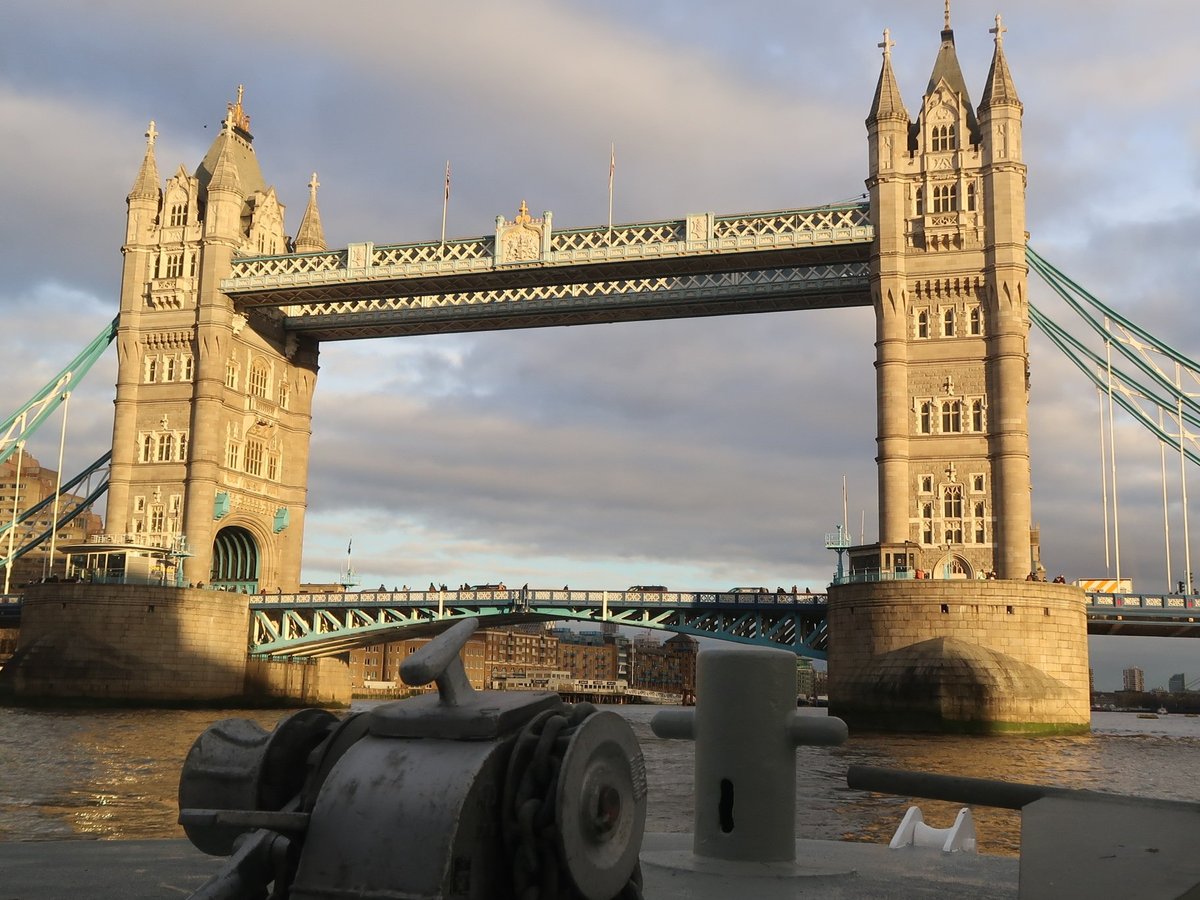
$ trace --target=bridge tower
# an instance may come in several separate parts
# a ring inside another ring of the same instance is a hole
[[[1027,413],[1028,331],[1025,201],[1026,170],[1021,152],[1022,110],[1003,50],[1003,29],[997,16],[994,55],[978,110],[973,109],[957,57],[948,5],[940,48],[915,122],[908,118],[892,68],[890,37],[885,30],[882,67],[869,118],[869,188],[876,241],[872,256],[871,285],[877,325],[877,446],[880,545],[856,550],[851,568],[920,569],[934,578],[974,578],[993,572],[1001,579],[1023,579],[1038,566],[1038,549],[1032,537]]]
[[[192,175],[181,166],[162,186],[157,171],[154,122],[149,127],[145,156],[129,196],[118,332],[119,355],[106,538],[114,543],[171,548],[187,552],[185,582],[213,584],[237,590],[299,586],[312,401],[317,369],[317,343],[285,334],[279,321],[264,313],[240,314],[219,288],[234,256],[324,250],[314,175],[309,203],[294,243],[284,232],[284,206],[262,178],[239,88],[215,140]]]
[[[1031,524],[1028,425],[1028,314],[1025,251],[1025,171],[1021,150],[1021,107],[1003,50],[1003,28],[997,15],[993,58],[978,110],[972,108],[957,58],[948,1],[938,54],[915,123],[905,110],[891,65],[891,40],[884,32],[882,68],[869,117],[869,186],[876,237],[871,260],[871,287],[876,314],[880,543],[850,549],[850,582],[830,588],[828,612],[830,709],[852,726],[900,729],[1071,733],[1089,730],[1087,633],[1082,592],[1075,587],[1024,580],[1040,563]]]

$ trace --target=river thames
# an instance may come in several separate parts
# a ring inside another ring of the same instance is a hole
[[[847,744],[836,748],[799,748],[797,755],[797,838],[887,842],[911,801],[920,804],[929,825],[949,826],[958,807],[947,803],[868,794],[846,787],[846,768],[858,764],[1184,800],[1200,800],[1200,781],[1193,776],[1200,761],[1200,718],[1175,715],[1143,720],[1131,713],[1097,712],[1090,735],[1054,738],[941,736],[852,733]],[[176,795],[180,765],[195,737],[213,721],[232,716],[252,719],[269,729],[286,713],[274,711],[46,710],[0,708],[0,841],[182,838],[177,821]],[[693,748],[690,742],[660,740],[651,733],[648,723],[659,706],[612,707],[630,720],[646,757],[649,786],[647,831],[691,832]],[[1019,851],[1019,813],[977,806],[974,811],[982,853],[1013,854]],[[375,703],[356,703],[354,709],[367,709]]]

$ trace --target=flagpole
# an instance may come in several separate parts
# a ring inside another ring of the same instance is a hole
[[[445,169],[444,190],[444,197],[442,221],[441,232],[441,244],[445,245],[445,239],[446,225],[448,202],[450,194],[450,179],[451,173],[449,160],[447,160]]]
[[[609,239],[611,243],[612,223],[613,193],[615,166],[615,142],[610,144],[610,165],[608,189],[608,229]]]

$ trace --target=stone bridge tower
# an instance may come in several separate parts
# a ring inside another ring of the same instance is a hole
[[[1027,414],[1028,330],[1024,165],[1021,150],[1021,108],[1003,51],[1003,29],[997,16],[994,55],[978,110],[972,108],[957,59],[948,5],[940,49],[915,123],[904,108],[891,65],[891,43],[885,31],[882,69],[869,117],[870,195],[876,233],[871,278],[877,325],[878,451],[880,544],[851,549],[851,582],[830,588],[828,614],[830,711],[854,727],[993,732],[1075,733],[1089,730],[1088,649],[1083,594],[1077,587],[1024,580],[1037,563],[1037,544],[1032,538]]]
[[[882,69],[869,117],[869,193],[877,238],[872,258],[872,290],[877,322],[877,446],[880,546],[852,551],[851,569],[921,569],[933,578],[976,578],[992,572],[1002,579],[1023,579],[1039,565],[1036,541],[1032,540],[1027,412],[1028,330],[1025,200],[1026,169],[1022,161],[1022,110],[1003,50],[1003,28],[997,15],[994,54],[978,110],[972,107],[956,53],[948,6],[940,48],[915,122],[906,113],[891,65],[892,43],[884,33]]]
[[[106,528],[108,540],[118,544],[171,548],[185,553],[183,583],[203,583],[235,590],[296,589],[299,581],[304,519],[312,400],[317,370],[317,345],[285,334],[279,320],[262,313],[242,316],[219,288],[234,256],[325,250],[317,206],[315,175],[308,207],[294,243],[284,232],[284,206],[264,181],[254,152],[240,87],[215,140],[193,175],[181,167],[162,185],[156,168],[154,122],[149,127],[145,157],[129,196],[117,342],[119,353],[110,484]]]

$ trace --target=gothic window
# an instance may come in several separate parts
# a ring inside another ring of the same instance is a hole
[[[144,531],[145,526],[144,519],[140,518],[134,518],[132,521],[132,531],[135,533],[140,533]]]
[[[982,400],[977,399],[971,402],[971,429],[973,432],[980,433],[984,431],[984,408]]]
[[[961,403],[958,401],[946,401],[941,404],[942,433],[957,433],[961,431]]]
[[[268,372],[266,366],[260,361],[256,361],[252,366],[249,376],[248,383],[248,387],[251,395],[263,398],[267,397],[267,390]]]
[[[918,187],[915,194],[915,216],[924,216],[924,188]]]
[[[933,213],[943,213],[955,211],[957,208],[957,184],[943,184],[935,187],[933,194]]]
[[[968,327],[970,335],[977,336],[982,334],[982,312],[979,306],[971,306],[969,310],[969,320]]]
[[[178,515],[181,508],[181,495],[177,494],[171,494],[169,501],[169,510],[172,515]]]
[[[166,356],[163,361],[163,381],[174,381],[176,377],[177,365],[177,359],[173,356]]]
[[[948,125],[936,126],[932,129],[932,150],[936,152],[952,150],[956,149],[956,127],[953,123]]]
[[[187,202],[173,204],[170,210],[169,219],[169,225],[173,227],[182,226],[186,224],[187,216]]]
[[[230,442],[227,446],[227,450],[226,467],[235,470],[239,468],[241,455],[240,450],[240,445],[234,442]]]
[[[172,461],[174,457],[175,442],[173,434],[167,433],[158,434],[157,445],[157,461],[162,462]]]
[[[928,401],[922,401],[919,405],[919,414],[918,425],[919,433],[924,434],[928,434],[932,433],[932,424],[933,404]]]
[[[985,490],[985,477],[981,474],[976,474],[972,476],[972,492],[981,493]]]
[[[943,517],[948,520],[955,519],[961,519],[963,510],[962,489],[961,485],[952,484],[944,486],[943,495]]]
[[[947,337],[952,337],[955,335],[956,315],[956,311],[952,306],[943,310],[943,335]]]
[[[191,253],[189,256],[189,277],[195,277],[197,268],[197,257],[196,253]]]
[[[141,513],[145,511],[146,505],[146,499],[144,495],[139,495],[134,497],[134,504],[133,508],[135,513]]]
[[[148,356],[145,360],[145,375],[144,379],[146,383],[152,383],[157,380],[158,366],[158,359],[154,356]]]
[[[286,409],[289,407],[290,397],[290,389],[286,380],[281,380],[279,387],[279,396],[278,403],[281,408]]]
[[[278,480],[279,474],[279,461],[278,454],[272,453],[267,455],[267,468],[266,477],[273,481]]]
[[[970,181],[967,186],[966,197],[966,207],[967,211],[975,211],[977,207],[977,186],[975,181]]]
[[[181,359],[181,380],[190,382],[193,378],[194,368],[194,364],[193,357],[189,354],[184,354]]]
[[[945,543],[950,544],[958,544],[962,543],[962,523],[958,521],[946,523],[945,532]]]
[[[986,543],[985,506],[983,502],[978,502],[974,505],[975,527],[975,543]]]
[[[233,389],[237,389],[238,385],[238,368],[236,363],[232,359],[227,361],[226,368],[225,383],[226,387]]]
[[[260,441],[250,440],[246,442],[245,455],[245,469],[248,474],[257,476],[261,476],[262,472],[263,450],[263,445]]]
[[[933,481],[932,475],[927,474],[920,476],[920,491],[923,493],[931,493]]]
[[[148,433],[143,436],[141,450],[141,462],[150,462],[153,460],[154,442],[154,436]]]
[[[918,338],[929,338],[929,314],[927,310],[919,310],[916,315],[916,334]]]
[[[164,531],[164,512],[161,503],[153,507],[151,511],[150,528],[151,533]]]
[[[187,449],[188,437],[186,432],[181,432],[178,437],[178,461],[186,461],[187,457]]]
[[[177,278],[182,276],[183,270],[183,253],[172,253],[167,255],[164,276],[166,278]]]

